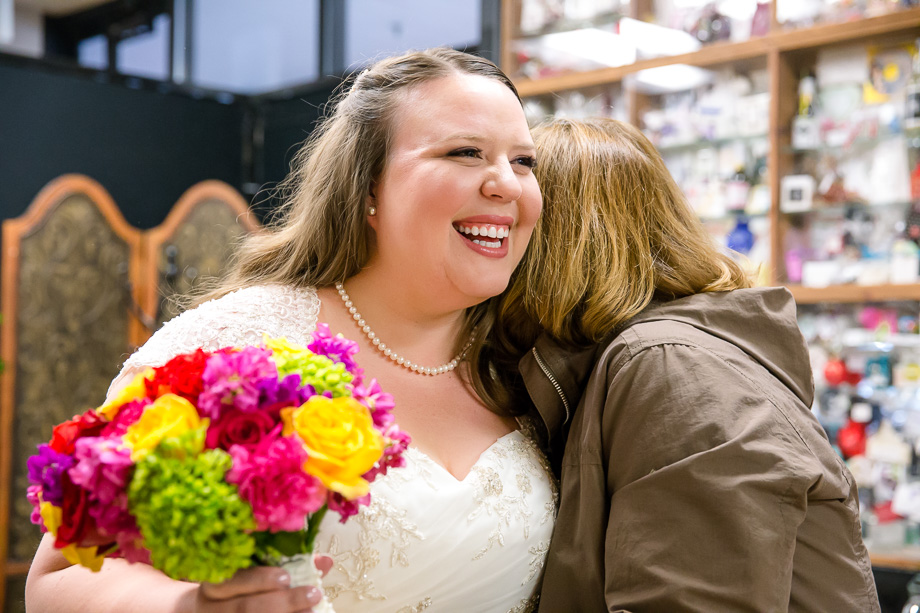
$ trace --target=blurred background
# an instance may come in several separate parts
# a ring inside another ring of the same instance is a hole
[[[920,612],[920,138],[920,0],[65,0],[0,0],[0,292],[2,377],[0,381],[0,612],[22,612],[25,575],[39,537],[26,498],[25,460],[54,424],[98,403],[126,355],[179,310],[175,299],[222,272],[237,239],[264,224],[277,204],[271,193],[344,76],[379,58],[413,49],[445,45],[479,54],[498,63],[516,82],[531,122],[554,116],[608,116],[634,123],[651,138],[716,242],[757,268],[760,284],[789,286],[799,306],[799,323],[811,351],[816,387],[815,413],[859,484],[863,522],[884,612]]]

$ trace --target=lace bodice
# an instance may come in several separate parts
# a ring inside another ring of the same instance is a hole
[[[346,524],[339,523],[334,513],[326,516],[317,539],[317,551],[331,554],[335,564],[323,585],[338,613],[449,611],[518,612],[534,610],[536,592],[553,528],[557,496],[554,483],[542,452],[519,430],[502,437],[484,451],[465,478],[460,480],[416,448],[408,448],[406,468],[394,469],[371,485],[372,502]],[[265,285],[240,290],[186,312],[167,323],[127,361],[109,393],[142,368],[160,366],[175,355],[200,347],[209,350],[231,345],[258,344],[266,334],[306,345],[316,325],[320,303],[315,290]]]

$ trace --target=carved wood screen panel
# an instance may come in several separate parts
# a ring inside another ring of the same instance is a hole
[[[243,199],[232,187],[217,181],[205,181],[189,189],[174,206],[164,223],[145,233],[129,226],[104,188],[87,177],[68,175],[48,184],[22,217],[3,222],[2,334],[0,353],[7,367],[0,381],[0,612],[23,611],[22,596],[23,577],[40,538],[38,528],[30,523],[31,506],[24,495],[28,484],[26,462],[37,444],[48,441],[52,426],[102,402],[109,384],[127,355],[165,321],[179,313],[179,296],[198,290],[200,284],[221,275],[241,237],[259,227]],[[3,598],[7,583],[11,591]]]
[[[255,231],[259,226],[242,197],[230,186],[218,181],[204,181],[187,190],[173,208],[163,224],[148,232],[144,240],[145,255],[144,286],[154,290],[147,294],[145,310],[151,316],[156,327],[178,314],[184,307],[180,298],[192,295],[203,286],[220,277],[241,239],[249,232]]]
[[[0,571],[8,558],[14,571],[27,567],[41,536],[30,520],[31,508],[24,495],[28,485],[26,461],[39,443],[48,441],[51,426],[99,403],[124,358],[141,334],[137,321],[130,315],[131,289],[139,279],[140,233],[126,223],[108,193],[98,184],[84,176],[66,175],[48,185],[36,198],[23,216],[3,223],[3,300],[2,357],[6,365],[0,398],[3,437],[0,464],[0,527]]]

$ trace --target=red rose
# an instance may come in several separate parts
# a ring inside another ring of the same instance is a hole
[[[70,455],[74,454],[74,441],[84,436],[98,436],[108,422],[101,416],[91,409],[82,414],[60,424],[54,427],[51,440],[48,445],[56,452]]]
[[[90,501],[89,503],[87,491],[73,483],[67,471],[64,471],[62,481],[63,499],[61,507],[62,511],[62,523],[58,530],[55,543],[55,548],[62,548],[74,543],[79,545],[84,540],[91,530],[95,531],[95,525],[88,512]]]
[[[267,413],[263,411],[245,412],[238,409],[233,409],[221,415],[219,419],[211,422],[207,432],[205,446],[210,449],[219,448],[227,451],[234,444],[249,448],[259,443],[265,435],[272,431],[279,423]]]
[[[172,393],[180,396],[195,404],[202,390],[202,374],[207,361],[211,354],[199,348],[192,353],[178,355],[162,366],[154,370],[154,375],[145,381],[147,395],[154,399],[166,393]]]

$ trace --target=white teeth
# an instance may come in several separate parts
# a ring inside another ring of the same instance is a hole
[[[501,245],[501,241],[497,241],[493,242],[474,239],[472,242],[479,245],[492,248],[499,248]]]
[[[462,233],[468,235],[503,239],[510,235],[510,228],[499,226],[473,226],[469,227],[463,226],[457,226],[457,230]]]

